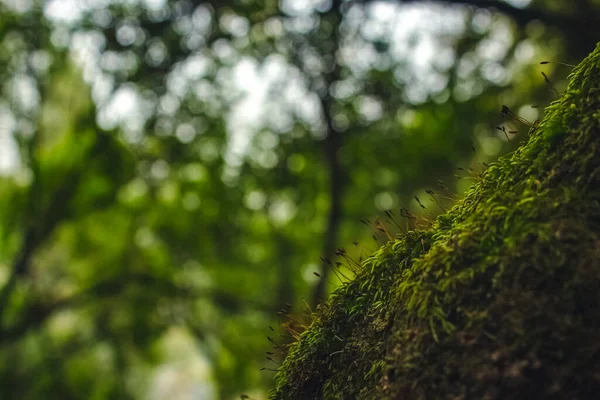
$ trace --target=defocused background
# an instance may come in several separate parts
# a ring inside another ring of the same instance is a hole
[[[533,123],[564,88],[571,67],[541,61],[576,63],[593,49],[599,37],[600,1],[590,0],[343,1],[339,0],[0,0],[0,399],[234,399],[243,393],[262,400],[271,386],[275,363],[265,359],[265,351],[274,351],[266,336],[283,343],[290,340],[281,328],[278,310],[291,307],[298,324],[307,323],[306,313],[340,283],[338,275],[321,263],[322,255],[334,261],[336,248],[343,247],[357,260],[387,241],[385,232],[372,226],[376,218],[405,207],[430,218],[453,203],[452,193],[462,193],[485,164],[514,148],[529,128],[503,121],[500,111],[503,104]],[[343,264],[339,272],[351,276]]]

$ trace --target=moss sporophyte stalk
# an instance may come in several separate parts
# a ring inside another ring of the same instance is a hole
[[[437,218],[431,228],[414,229],[387,243],[364,261],[355,278],[343,284],[316,312],[312,323],[293,345],[279,370],[270,399],[596,399],[600,390],[600,224],[600,46],[572,71],[566,93],[547,108],[544,119],[532,129],[525,143],[489,167],[454,208]]]

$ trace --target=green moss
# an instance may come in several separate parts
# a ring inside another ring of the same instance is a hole
[[[386,245],[364,262],[361,274],[341,287],[318,310],[311,326],[292,347],[277,376],[271,399],[351,399],[520,398],[593,399],[600,390],[600,288],[600,46],[572,72],[566,95],[548,107],[544,121],[530,132],[530,139],[513,153],[492,165],[454,208],[438,218],[430,231],[413,231]]]

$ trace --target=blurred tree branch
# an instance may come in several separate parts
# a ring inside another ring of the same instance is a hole
[[[566,38],[570,46],[569,49],[572,54],[576,56],[582,56],[587,54],[596,47],[597,39],[597,24],[600,22],[597,14],[595,20],[578,18],[583,14],[593,18],[594,14],[585,14],[577,13],[570,15],[555,13],[532,7],[519,8],[502,1],[496,0],[384,0],[384,2],[403,4],[418,3],[429,3],[452,4],[472,6],[476,8],[495,10],[513,19],[519,28],[524,28],[531,22],[537,20],[549,26],[559,29]],[[379,1],[381,0],[357,0],[357,3],[370,3]]]
[[[332,25],[331,42],[333,46],[330,55],[330,65],[327,66],[328,70],[324,75],[324,87],[323,94],[319,96],[324,119],[326,124],[326,136],[324,140],[324,152],[328,169],[330,202],[324,239],[322,253],[328,260],[333,260],[338,239],[342,212],[342,198],[344,186],[343,179],[343,173],[338,154],[342,144],[342,133],[335,128],[333,120],[333,107],[336,102],[331,91],[331,85],[341,78],[341,66],[337,59],[337,54],[340,47],[339,28],[342,18],[341,8],[342,0],[334,0],[331,8],[324,16]],[[318,281],[311,299],[311,306],[313,310],[327,296],[327,287],[331,266],[326,262],[322,263],[321,277]]]
[[[27,145],[28,156],[33,178],[29,192],[29,199],[25,219],[25,229],[22,245],[11,267],[9,278],[0,291],[0,330],[4,328],[4,316],[11,296],[16,287],[18,280],[29,273],[31,261],[35,253],[39,248],[52,234],[61,222],[71,217],[74,211],[71,207],[73,199],[92,161],[99,156],[107,156],[107,154],[95,154],[106,149],[106,142],[114,139],[96,127],[94,144],[88,147],[80,160],[65,173],[53,194],[49,196],[44,194],[50,189],[42,176],[38,158],[36,154],[39,137],[38,130]],[[79,117],[74,128],[77,132],[89,126],[95,126],[95,111],[92,106],[89,112]],[[101,200],[95,205],[99,208],[105,205]],[[44,89],[41,85],[42,94]]]
[[[254,302],[250,302],[246,299],[241,299],[230,293],[219,290],[210,290],[199,294],[192,289],[179,286],[168,280],[149,274],[141,273],[115,277],[93,285],[68,298],[57,301],[47,306],[42,302],[36,302],[20,313],[24,318],[11,327],[3,329],[0,333],[0,343],[11,342],[19,339],[32,329],[39,328],[53,315],[57,312],[89,305],[100,300],[123,295],[126,290],[136,286],[161,296],[165,295],[173,299],[186,299],[191,300],[208,299],[218,305],[221,309],[234,314],[239,313],[248,308],[256,310],[261,310],[266,313],[272,313],[273,309],[270,305]]]
[[[73,193],[79,182],[81,177],[81,171],[76,169],[64,178],[63,183],[53,197],[50,204],[43,213],[38,216],[33,210],[37,207],[37,203],[32,202],[28,219],[22,247],[11,269],[10,277],[0,292],[0,321],[3,325],[3,316],[9,301],[10,297],[16,286],[17,280],[28,273],[32,257],[40,245],[49,237],[60,222],[67,217],[65,207],[71,198]],[[36,198],[35,202],[43,199],[34,195],[35,191],[32,190],[31,196]],[[32,189],[40,183],[33,183]],[[40,179],[39,176],[34,179],[35,182]]]

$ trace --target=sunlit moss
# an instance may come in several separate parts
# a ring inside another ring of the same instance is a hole
[[[291,348],[276,378],[272,399],[407,399],[594,398],[600,391],[600,324],[600,123],[600,45],[571,75],[566,95],[548,107],[544,120],[530,132],[530,139],[513,153],[498,160],[451,210],[437,219],[429,231],[414,231],[385,245],[363,263],[363,271],[353,280],[341,286],[316,313],[312,324]]]

